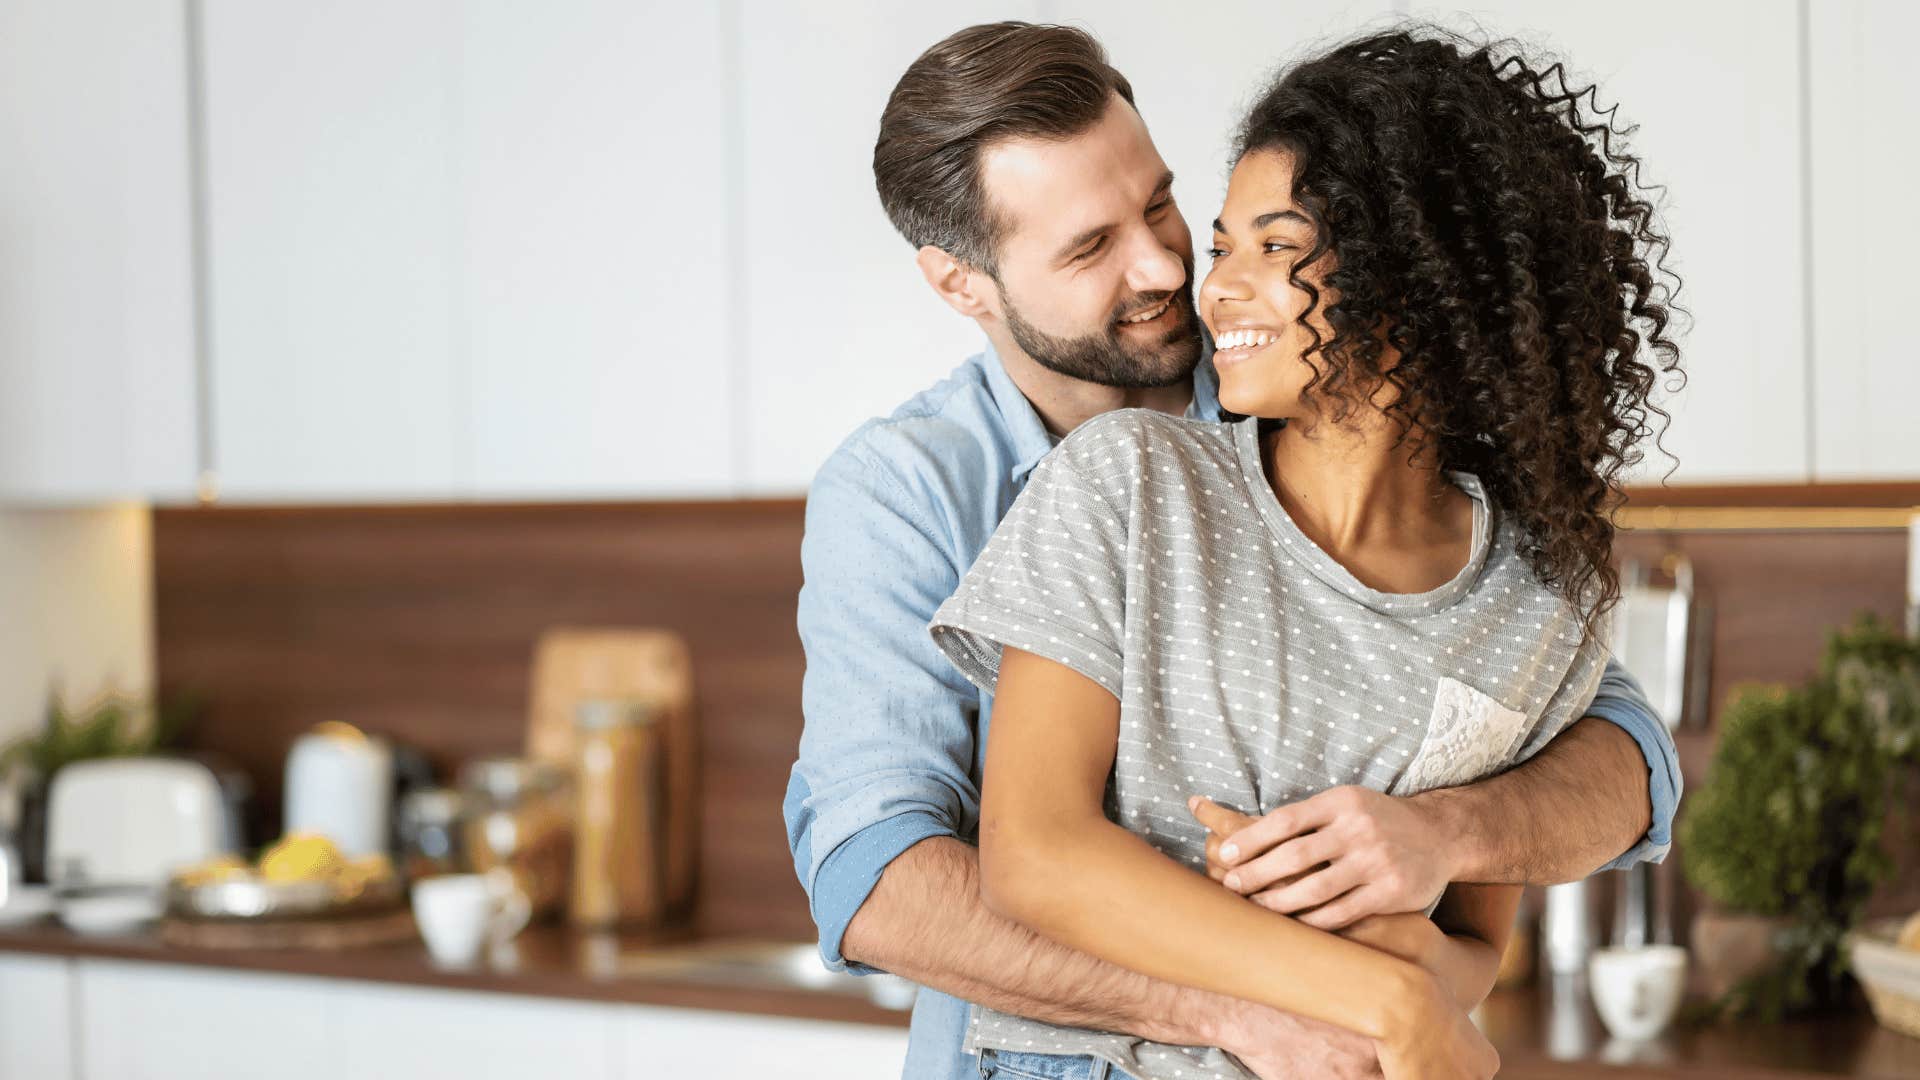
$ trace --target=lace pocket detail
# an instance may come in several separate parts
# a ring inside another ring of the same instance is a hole
[[[1440,787],[1455,786],[1483,778],[1505,765],[1528,731],[1529,719],[1525,713],[1507,708],[1490,696],[1452,677],[1442,677],[1439,681],[1426,736],[1404,773],[1393,787],[1392,795],[1409,795]]]

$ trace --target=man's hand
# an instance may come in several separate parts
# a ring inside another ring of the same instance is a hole
[[[1382,1076],[1374,1041],[1347,1029],[1247,1002],[1225,999],[1231,1004],[1225,1015],[1218,1017],[1217,1045],[1227,1050],[1261,1080],[1377,1080]]]
[[[1333,788],[1255,819],[1197,796],[1188,803],[1196,818],[1210,830],[1207,846],[1209,876],[1269,909],[1323,930],[1341,930],[1369,916],[1424,911],[1454,878],[1449,837],[1407,801],[1354,785]]]

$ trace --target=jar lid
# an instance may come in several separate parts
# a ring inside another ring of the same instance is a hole
[[[551,763],[509,756],[475,759],[460,769],[460,785],[463,790],[497,804],[514,802],[530,794],[542,794],[558,790],[566,786],[567,776],[565,769]]]
[[[575,709],[575,725],[581,729],[592,730],[628,725],[651,724],[656,718],[656,711],[652,703],[641,699],[589,699],[578,702]]]

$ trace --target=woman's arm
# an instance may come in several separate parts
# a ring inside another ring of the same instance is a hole
[[[1062,665],[1007,647],[1001,661],[982,790],[981,847],[982,893],[988,907],[1063,943],[1151,976],[1229,995],[1334,1024],[1382,1041],[1381,1061],[1387,1075],[1490,1075],[1498,1060],[1433,974],[1410,962],[1267,911],[1163,855],[1141,838],[1104,817],[1102,801],[1118,738],[1119,704],[1102,686]]]

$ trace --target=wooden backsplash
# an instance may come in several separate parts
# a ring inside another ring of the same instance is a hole
[[[322,720],[345,720],[423,749],[445,776],[467,758],[523,749],[533,642],[550,625],[663,626],[684,634],[693,652],[703,744],[701,927],[705,932],[810,937],[813,930],[784,840],[779,806],[801,728],[799,697],[803,661],[794,624],[803,506],[795,500],[720,503],[317,509],[187,509],[155,511],[154,538],[159,683],[163,693],[194,691],[207,704],[194,741],[233,758],[253,776],[269,820],[278,814],[282,762],[294,736]],[[1800,679],[1812,670],[1826,632],[1864,609],[1897,616],[1904,590],[1904,532],[1879,530],[1623,533],[1620,555],[1655,563],[1666,550],[1684,550],[1694,561],[1700,598],[1711,617],[1710,713],[1740,681]],[[1711,721],[1678,735],[1688,781],[1699,783],[1712,743]]]
[[[295,736],[322,720],[343,720],[424,750],[445,779],[469,757],[524,752],[534,641],[549,626],[659,626],[682,633],[693,655],[703,759],[700,929],[709,932],[807,938],[814,932],[785,842],[780,807],[800,731],[801,651],[794,626],[803,507],[798,501],[664,504],[306,509],[185,509],[154,512],[157,662],[160,693],[194,692],[206,705],[192,741],[233,759],[254,778],[265,821],[277,820],[284,758]]]

